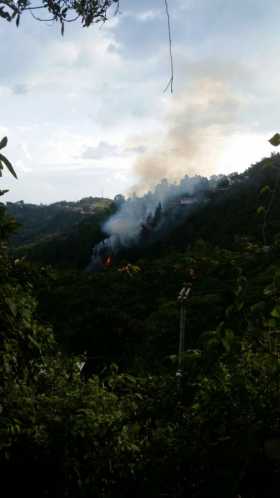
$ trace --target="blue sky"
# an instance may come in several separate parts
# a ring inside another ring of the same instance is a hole
[[[1,179],[3,187],[11,189],[5,200],[48,203],[64,199],[73,200],[90,195],[113,196],[119,192],[144,191],[165,177],[175,181],[185,174],[212,174],[242,170],[273,151],[267,140],[279,129],[280,93],[280,37],[279,33],[280,3],[275,0],[169,0],[172,25],[175,78],[173,96],[163,91],[170,77],[167,26],[163,0],[121,0],[121,13],[105,25],[86,28],[74,23],[67,26],[63,39],[58,25],[38,23],[26,13],[19,28],[0,20],[0,95],[1,109],[0,136],[8,135],[9,143],[6,153],[15,166],[19,177],[18,181],[6,175]]]

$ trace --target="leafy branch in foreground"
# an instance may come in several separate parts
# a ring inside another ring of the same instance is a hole
[[[280,180],[280,173],[277,167],[277,174],[274,185],[272,189],[267,185],[263,186],[260,192],[261,195],[263,196],[267,194],[271,194],[268,203],[266,207],[262,206],[259,206],[257,213],[262,216],[263,216],[262,233],[263,242],[264,246],[267,246],[267,226],[269,215],[271,211],[279,186]],[[269,142],[272,146],[277,147],[280,145],[280,133],[275,133]]]
[[[64,33],[64,24],[67,22],[72,22],[80,20],[83,26],[87,27],[94,23],[107,21],[109,9],[115,4],[117,13],[119,8],[119,0],[40,0],[38,3],[33,0],[0,0],[0,17],[8,21],[15,21],[18,27],[22,14],[29,11],[33,18],[38,21],[47,22],[53,21],[61,23],[61,32]]]

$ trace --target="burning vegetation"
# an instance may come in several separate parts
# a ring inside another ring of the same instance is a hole
[[[143,247],[158,241],[183,221],[200,205],[207,201],[211,192],[215,191],[219,183],[226,177],[216,176],[209,178],[198,176],[190,177],[186,175],[179,183],[170,183],[166,180],[162,180],[153,190],[140,197],[135,195],[117,204],[118,209],[116,213],[107,220],[103,226],[103,231],[109,236],[94,247],[91,262],[88,269],[94,271],[98,271],[112,266],[113,257],[117,257],[121,253],[136,246]]]

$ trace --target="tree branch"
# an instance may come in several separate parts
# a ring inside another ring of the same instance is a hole
[[[83,26],[87,27],[94,23],[107,21],[109,10],[115,3],[116,7],[114,15],[118,14],[119,4],[119,0],[39,0],[39,3],[34,0],[0,0],[0,17],[10,22],[16,17],[16,24],[19,25],[20,18],[24,12],[29,11],[36,20],[41,22],[58,21],[61,25],[63,35],[64,25],[65,22],[74,22],[80,18]],[[46,11],[51,17],[38,17],[34,12],[38,10]]]

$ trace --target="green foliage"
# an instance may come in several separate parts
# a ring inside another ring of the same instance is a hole
[[[257,214],[262,216],[264,215],[266,211],[264,207],[263,206],[259,206],[257,210]]]
[[[103,22],[107,21],[107,14],[113,4],[118,11],[118,0],[95,0],[73,1],[69,2],[65,0],[61,1],[55,0],[47,0],[36,3],[32,0],[0,0],[0,17],[10,22],[15,20],[17,26],[19,25],[22,15],[27,11],[31,12],[32,16],[38,21],[48,21],[52,20],[60,23],[61,27],[61,33],[64,34],[64,27],[65,23],[79,20],[83,26],[87,27],[94,23]]]
[[[115,205],[108,199],[88,197],[76,202],[60,202],[49,205],[42,205],[26,204],[22,202],[6,204],[8,213],[15,217],[21,226],[10,242],[15,257],[23,256],[35,262],[39,261],[44,264],[51,264],[58,266],[85,268],[90,260],[93,245],[103,239],[102,224],[114,211]]]
[[[112,267],[97,273],[34,264],[24,259],[16,259],[8,254],[6,239],[14,225],[1,205],[0,289],[0,466],[11,495],[27,490],[30,497],[118,498],[167,496],[171,498],[187,496],[191,498],[264,498],[277,498],[280,467],[277,450],[280,436],[279,388],[280,384],[280,251],[276,227],[271,224],[271,248],[266,252],[259,240],[244,236],[231,249],[225,248],[227,228],[221,227],[220,248],[201,238],[221,208],[217,224],[221,225],[221,214],[232,228],[235,208],[245,207],[256,225],[251,228],[257,235],[260,227],[256,213],[261,185],[275,185],[274,169],[267,175],[264,171],[270,163],[258,167],[240,197],[241,207],[237,203],[237,183],[220,192],[206,215],[203,207],[189,222],[199,229],[192,238],[182,229],[173,246],[166,240],[167,249],[150,248],[137,259],[137,252],[128,252],[116,258]],[[192,290],[187,303],[187,323],[182,377],[176,378],[179,321],[178,294],[184,282],[189,282],[192,275]],[[88,376],[80,375],[79,366],[85,358]],[[277,204],[271,212],[273,222],[277,214]],[[246,219],[239,233],[246,235]],[[85,232],[89,229],[90,219],[86,219]],[[271,159],[274,166],[280,158]],[[244,201],[249,191],[248,206]],[[79,224],[78,234],[84,233]]]
[[[263,195],[264,195],[271,192],[271,190],[269,186],[267,185],[266,185],[262,187],[260,191],[260,194]]]
[[[183,249],[189,243],[196,239],[201,239],[221,247],[238,248],[244,238],[253,243],[261,241],[265,245],[270,245],[274,237],[280,230],[279,218],[280,208],[279,198],[280,178],[279,173],[280,169],[280,154],[274,154],[269,158],[264,159],[241,174],[230,177],[230,185],[225,188],[221,188],[209,193],[208,202],[200,204],[180,226],[176,227],[167,242],[170,246]],[[257,211],[261,205],[266,210],[260,215]]]
[[[272,144],[271,145],[275,146],[279,146],[280,144],[280,134],[278,133],[277,133],[268,141]]]

